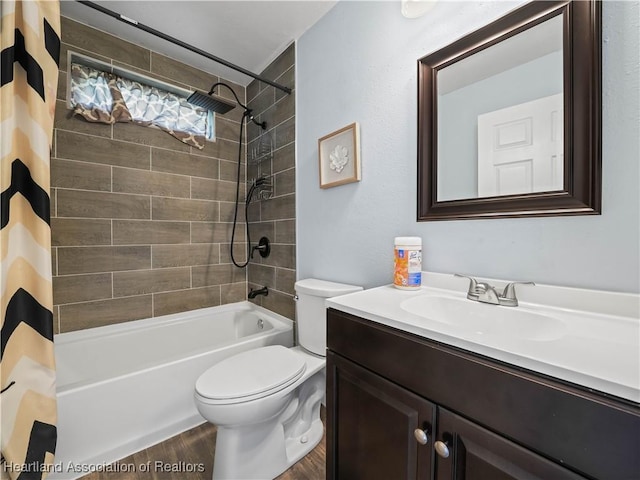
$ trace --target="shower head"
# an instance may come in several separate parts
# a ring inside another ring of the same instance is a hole
[[[234,104],[220,97],[195,90],[187,99],[188,102],[192,104],[219,114],[224,114],[236,107]]]

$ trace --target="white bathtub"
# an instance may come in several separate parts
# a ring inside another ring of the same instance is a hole
[[[73,479],[205,422],[195,408],[193,396],[195,382],[199,375],[212,365],[237,352],[272,344],[293,346],[292,321],[246,301],[233,304],[56,335],[55,340],[57,370],[58,438],[54,470],[48,479]]]

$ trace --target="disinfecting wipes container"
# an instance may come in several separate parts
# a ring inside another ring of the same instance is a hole
[[[422,257],[422,242],[420,237],[395,237],[395,251],[394,286],[401,289],[414,290],[419,289],[421,285]]]

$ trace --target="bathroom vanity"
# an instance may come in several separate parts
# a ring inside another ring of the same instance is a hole
[[[466,306],[466,299],[445,290],[429,289],[415,293],[398,292],[389,286],[328,300],[327,411],[327,479],[464,479],[468,480],[533,479],[640,479],[640,406],[636,398],[637,348],[637,334],[629,349],[619,346],[636,365],[618,365],[623,369],[630,369],[628,378],[604,379],[606,373],[574,372],[550,353],[546,368],[544,356],[579,337],[571,325],[571,308],[556,309],[563,329],[545,332],[542,338],[523,324],[521,330],[527,338],[518,338],[518,331],[502,336],[483,327],[472,306],[470,316],[478,318],[478,331],[468,331],[464,327],[445,325],[406,311],[415,299],[427,295],[426,304],[448,296]],[[616,320],[635,333],[638,319],[617,316],[608,326],[613,330]],[[534,342],[539,353],[521,354]],[[489,306],[497,317],[504,307]],[[537,315],[552,316],[550,312],[537,309]],[[527,304],[521,312],[536,310]],[[597,318],[611,319],[598,313]]]

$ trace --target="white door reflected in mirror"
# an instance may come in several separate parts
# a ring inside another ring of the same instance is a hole
[[[483,197],[563,190],[563,148],[563,94],[557,94],[484,114],[478,116],[478,197]]]

